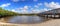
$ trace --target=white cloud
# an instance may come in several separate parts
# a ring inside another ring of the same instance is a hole
[[[15,10],[20,11],[19,13],[25,14],[23,13],[28,13],[27,8],[28,10],[30,6],[25,5],[24,7],[20,7]]]
[[[44,12],[49,10],[51,9],[44,8],[43,9],[37,10],[35,11],[38,13]]]
[[[28,9],[29,6],[24,6],[23,8],[24,10]]]
[[[42,5],[44,4],[40,3],[36,3],[38,4],[33,6],[36,8],[38,8]]]
[[[30,6],[24,5],[26,6],[18,8],[18,10],[23,10],[20,12],[25,13],[39,13],[41,11],[37,9],[43,4],[41,3],[37,3],[39,4],[32,6],[35,8],[33,8]],[[31,11],[28,11],[28,9],[31,9]]]
[[[41,11],[37,9],[43,4],[41,3],[36,3],[38,4],[33,6],[35,8],[32,8],[32,6],[30,6],[25,5],[24,7],[20,7],[15,10],[22,11],[18,13],[24,13],[22,14],[27,13],[39,13]],[[27,10],[30,9],[29,11]],[[31,11],[30,12],[30,10],[31,10]]]
[[[20,13],[21,12],[14,9],[9,10],[16,13]]]
[[[35,8],[39,8],[39,6],[37,5],[34,6]]]
[[[42,3],[39,3],[37,4],[38,6],[43,5]]]
[[[30,8],[32,10],[35,8]]]
[[[34,8],[31,7],[31,6],[28,6],[26,5],[24,7],[21,7],[16,9],[17,10],[22,12],[18,12],[23,14],[26,14],[27,13],[27,14],[31,14],[31,13],[40,13],[40,10],[38,9],[40,7],[40,5],[42,5],[42,3],[38,3],[37,5],[33,6]],[[28,11],[28,9],[31,9],[31,11]],[[37,8],[35,9],[35,8]],[[14,11],[14,10],[13,10]]]
[[[60,8],[60,4],[57,2],[52,2],[48,3],[46,2],[44,3],[46,7],[53,9]]]
[[[17,11],[13,9],[10,11],[15,12]]]
[[[39,9],[35,9],[30,12],[32,13],[40,13],[40,10]]]
[[[24,6],[22,10],[23,15],[24,13],[28,13],[27,8],[28,10],[29,6]]]
[[[19,12],[19,13],[26,14],[36,13],[40,13],[39,12],[38,8],[37,10],[35,9],[34,11],[33,7],[32,9],[31,6],[24,6],[25,7],[19,8],[18,7],[18,11],[19,9],[23,11]],[[26,10],[30,8],[29,7],[31,8],[31,10],[31,11]]]
[[[16,10],[26,10],[30,7],[29,6],[26,6],[22,7],[16,8]]]
[[[21,0],[19,0],[12,0],[10,1],[17,2]]]
[[[24,1],[26,0],[10,0],[14,2]]]
[[[19,11],[24,9],[21,7],[18,8],[16,8],[16,10],[20,10]]]
[[[4,4],[0,5],[0,7],[7,7],[12,4],[9,3]]]
[[[48,9],[46,8],[44,8],[43,11],[48,11]]]

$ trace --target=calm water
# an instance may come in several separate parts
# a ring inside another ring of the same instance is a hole
[[[14,23],[18,24],[27,23],[31,24],[32,23],[40,23],[46,20],[44,19],[46,18],[35,16],[13,16],[12,18],[7,21],[10,23]]]

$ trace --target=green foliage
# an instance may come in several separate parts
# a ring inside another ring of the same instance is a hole
[[[5,10],[0,7],[0,15],[3,16],[8,16],[17,15],[17,13],[11,11]]]
[[[29,16],[36,15],[38,14],[19,14],[11,11],[5,10],[4,9],[0,7],[0,15],[3,16],[9,16],[20,15],[20,16],[25,15]]]
[[[19,14],[17,15],[23,16],[24,15],[29,16],[33,16],[33,15],[37,16],[39,14]]]

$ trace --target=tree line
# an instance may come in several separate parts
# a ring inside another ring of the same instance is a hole
[[[4,9],[0,7],[0,17],[9,16],[17,15],[19,13],[17,13],[10,11]]]

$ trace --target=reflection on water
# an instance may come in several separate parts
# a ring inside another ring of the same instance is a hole
[[[45,20],[44,18],[36,16],[13,16],[12,18],[7,21],[10,23],[14,23],[18,24],[25,23],[39,23]]]

